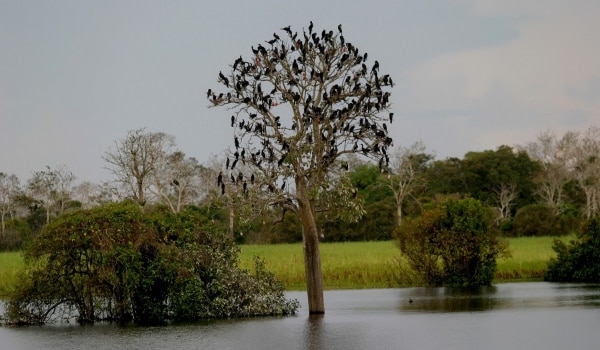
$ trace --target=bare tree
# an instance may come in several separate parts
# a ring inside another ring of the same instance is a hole
[[[46,170],[38,171],[33,174],[32,178],[28,180],[27,188],[31,197],[35,199],[46,211],[46,223],[49,223],[53,208],[59,215],[65,211],[67,202],[71,199],[72,184],[77,177],[64,165],[60,165],[55,170],[46,165]]]
[[[562,210],[564,205],[564,186],[571,180],[566,168],[568,151],[566,152],[569,146],[568,138],[558,139],[552,132],[548,131],[539,135],[537,141],[529,144],[524,148],[530,157],[538,161],[541,165],[541,171],[536,177],[537,188],[536,193],[545,204],[554,210],[555,214],[559,214]]]
[[[151,177],[166,154],[169,154],[175,145],[174,137],[160,132],[156,133],[148,132],[144,128],[135,130],[129,132],[126,138],[115,142],[115,149],[109,149],[102,158],[108,163],[108,168],[116,178],[116,181],[124,187],[127,195],[134,199],[137,203],[143,206],[146,202],[146,197],[149,192],[150,181]]]
[[[341,24],[336,31],[314,31],[312,21],[306,31],[295,32],[288,26],[265,43],[252,48],[252,56],[247,60],[241,56],[235,60],[226,74],[220,72],[218,80],[227,88],[223,93],[208,89],[207,97],[212,106],[227,106],[232,113],[229,124],[234,128],[233,147],[230,151],[223,172],[219,176],[221,186],[227,178],[241,184],[242,192],[257,198],[268,198],[268,206],[279,206],[286,212],[294,212],[302,222],[304,255],[309,310],[311,314],[324,312],[322,276],[319,248],[319,229],[314,215],[321,210],[333,213],[330,207],[318,205],[330,189],[338,189],[338,207],[352,208],[353,192],[342,185],[333,186],[330,177],[336,170],[347,169],[346,155],[356,153],[375,159],[382,168],[389,164],[387,152],[393,141],[388,135],[386,122],[392,122],[393,114],[383,113],[389,111],[392,80],[388,74],[380,74],[378,61],[367,67],[367,53],[361,54],[357,48],[343,37]],[[240,163],[248,165],[252,172],[239,174],[237,167]]]
[[[496,222],[500,222],[511,218],[511,207],[514,200],[518,198],[517,185],[514,183],[502,183],[493,190],[497,196],[497,200],[499,215]]]
[[[0,234],[4,235],[6,228],[6,221],[7,217],[13,218],[13,214],[15,210],[17,196],[21,194],[22,191],[20,185],[20,181],[16,175],[10,175],[0,172]]]
[[[426,154],[426,147],[420,140],[408,147],[401,147],[393,154],[390,166],[391,173],[387,177],[387,185],[394,195],[397,211],[397,225],[400,226],[402,222],[403,214],[402,208],[405,201],[408,197],[413,197],[418,191],[426,186],[424,175],[425,165],[432,160],[433,156]]]
[[[564,135],[565,144],[570,146],[567,150],[569,156],[568,169],[583,191],[586,197],[585,216],[589,218],[600,214],[600,128],[595,127],[591,127],[583,133],[571,132]]]
[[[165,154],[157,163],[156,170],[151,173],[151,185],[150,190],[164,203],[168,206],[173,213],[177,213],[181,210],[183,206],[190,204],[199,197],[201,168],[198,162],[195,158],[186,158],[184,153],[180,151],[175,151],[169,154]]]

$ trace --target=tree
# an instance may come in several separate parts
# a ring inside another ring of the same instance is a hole
[[[5,233],[6,225],[6,221],[8,217],[12,218],[16,205],[17,196],[21,195],[20,181],[16,175],[10,175],[0,172],[0,237]]]
[[[439,199],[428,205],[423,211],[420,216],[406,219],[398,231],[398,245],[403,254],[407,257],[410,265],[427,284],[434,285],[465,286],[483,286],[490,285],[494,277],[496,269],[496,257],[506,252],[506,243],[500,239],[497,231],[493,226],[493,216],[489,208],[485,207],[481,202],[472,198],[458,199],[450,197]]]
[[[66,210],[67,204],[71,196],[72,185],[76,177],[70,172],[66,166],[62,165],[54,169],[46,165],[46,170],[38,171],[33,174],[32,178],[28,180],[27,188],[31,196],[45,209],[46,215],[46,225],[50,222],[51,213],[54,209],[58,214],[62,214]]]
[[[148,132],[143,128],[129,131],[127,136],[124,140],[115,141],[115,149],[110,149],[104,154],[103,159],[109,164],[108,169],[116,176],[116,181],[124,187],[127,195],[137,203],[142,206],[146,203],[149,190],[151,176],[156,170],[161,160],[175,145],[174,137],[160,132],[156,133]]]
[[[388,135],[386,121],[392,122],[393,113],[380,115],[389,110],[392,80],[388,74],[379,74],[379,61],[367,68],[367,53],[361,54],[357,48],[343,37],[341,24],[336,32],[324,30],[320,33],[313,31],[313,23],[300,34],[287,27],[263,44],[253,47],[251,59],[237,58],[231,66],[231,71],[225,74],[220,71],[218,80],[227,89],[222,93],[208,89],[207,98],[212,106],[227,106],[232,113],[230,123],[234,130],[234,148],[229,153],[224,173],[219,174],[219,186],[228,177],[241,184],[242,192],[257,198],[264,198],[266,204],[258,207],[281,206],[284,212],[295,212],[302,224],[309,313],[324,313],[321,265],[319,250],[319,230],[315,215],[323,209],[333,214],[331,204],[357,209],[353,201],[354,192],[342,186],[333,186],[345,195],[337,198],[338,202],[320,206],[323,195],[332,189],[332,179],[340,169],[346,169],[348,164],[344,157],[351,154],[362,154],[378,161],[381,169],[390,161],[387,152],[393,141]],[[236,169],[237,163],[246,163],[251,171],[240,176]]]
[[[463,159],[452,158],[442,161],[436,161],[426,171],[428,187],[428,193],[432,196],[438,193],[443,194],[461,193],[481,201],[489,206],[498,208],[499,220],[510,218],[518,208],[533,203],[533,177],[539,169],[539,164],[535,161],[531,160],[525,151],[516,150],[508,146],[500,146],[496,151],[488,150],[481,152],[468,152]]]
[[[183,152],[179,151],[175,151],[165,155],[159,160],[155,171],[151,172],[151,181],[150,191],[156,195],[162,202],[168,206],[173,213],[177,213],[186,205],[190,205],[196,199],[198,199],[201,179],[201,166],[195,158],[187,158]]]
[[[414,197],[415,193],[425,186],[425,181],[424,172],[428,164],[433,158],[433,156],[425,153],[426,147],[422,142],[417,142],[408,147],[400,147],[393,155],[390,167],[392,172],[388,176],[388,186],[393,193],[396,205],[397,222],[397,226],[401,226],[403,214],[403,205],[406,199],[410,197]]]
[[[587,222],[584,229],[576,240],[571,241],[570,244],[566,244],[560,240],[556,239],[553,246],[553,250],[557,253],[557,257],[551,260],[549,264],[545,279],[549,281],[564,282],[600,282],[600,266],[598,262],[600,258],[600,220],[594,217]]]
[[[600,214],[600,128],[595,127],[591,127],[582,134],[575,132],[569,132],[565,134],[564,139],[570,140],[565,142],[567,149],[569,160],[567,167],[571,175],[576,181],[585,194],[586,201],[584,213],[586,218],[589,219]]]
[[[9,322],[13,324],[40,324],[74,315],[79,323],[91,323],[104,320],[124,323],[131,321],[141,324],[159,324],[169,320],[192,321],[208,318],[239,317],[294,314],[298,306],[295,300],[286,300],[282,284],[257,261],[254,274],[237,267],[238,249],[215,230],[206,226],[198,212],[192,209],[175,214],[165,211],[143,211],[137,203],[123,202],[68,213],[55,220],[42,231],[24,251],[28,272],[8,304]]]
[[[567,160],[568,153],[566,150],[569,145],[568,138],[563,138],[559,140],[554,134],[548,131],[540,134],[536,142],[529,143],[525,149],[531,158],[538,161],[540,165],[540,169],[535,178],[536,193],[548,208],[552,208],[557,216],[564,210],[565,200],[565,185],[571,180],[567,171]]]

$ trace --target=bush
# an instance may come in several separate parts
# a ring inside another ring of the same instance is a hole
[[[578,230],[580,224],[580,220],[574,216],[565,214],[555,215],[553,209],[541,204],[535,204],[526,206],[520,209],[515,216],[510,230],[506,230],[505,233],[512,236],[557,236],[566,235]]]
[[[549,264],[547,272],[545,276],[545,280],[559,282],[600,282],[600,242],[600,220],[596,218],[589,221],[578,239],[566,244],[559,240],[554,241],[553,249],[557,254],[556,259],[552,259]]]
[[[136,204],[120,203],[65,214],[52,222],[26,247],[24,252],[29,274],[20,284],[8,305],[7,319],[14,324],[42,324],[50,321],[74,317],[81,323],[91,323],[98,321],[135,322],[139,324],[159,324],[168,321],[192,321],[205,318],[238,317],[293,314],[298,307],[297,302],[285,300],[283,285],[265,270],[261,262],[257,261],[255,274],[237,267],[239,250],[224,234],[210,227],[202,227],[199,212],[191,209],[175,215],[163,210],[145,214]]]
[[[493,215],[491,211],[475,199],[447,199],[437,200],[423,210],[421,216],[414,218],[407,218],[399,229],[398,234],[398,245],[402,252],[407,258],[411,267],[421,278],[428,285],[464,286],[483,286],[490,285],[494,277],[496,266],[496,257],[506,251],[506,243],[499,238],[498,233],[493,226]]]

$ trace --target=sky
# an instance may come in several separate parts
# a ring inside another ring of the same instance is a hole
[[[317,30],[334,30],[342,23],[345,39],[369,55],[369,62],[380,61],[380,72],[390,74],[395,83],[391,98],[394,122],[390,129],[396,147],[408,146],[420,140],[439,159],[464,156],[465,152],[495,149],[501,145],[525,145],[547,130],[559,135],[600,125],[600,0],[419,0],[323,1],[243,0],[197,1],[108,0],[98,1],[66,0],[0,0],[0,172],[17,175],[23,183],[37,170],[65,165],[82,181],[100,182],[111,179],[102,156],[131,130],[142,128],[175,136],[177,145],[187,155],[203,162],[220,155],[232,144],[232,131],[228,124],[230,114],[223,108],[208,108],[206,90],[221,87],[216,78],[240,55],[250,59],[252,46],[269,39],[284,26],[290,25],[294,31],[302,31],[312,19]]]

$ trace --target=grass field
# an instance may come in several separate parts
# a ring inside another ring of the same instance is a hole
[[[365,242],[325,243],[320,244],[324,283],[325,289],[368,288],[380,288],[410,286],[415,280],[401,267],[405,266],[393,241]],[[548,260],[555,255],[552,249],[553,237],[525,237],[508,239],[512,257],[499,259],[495,282],[541,280],[545,272]],[[253,256],[262,257],[268,270],[272,271],[284,284],[287,290],[298,290],[305,289],[302,244],[263,245],[241,245],[240,266],[253,270]],[[23,261],[20,253],[0,253],[0,297],[6,296],[23,269]],[[574,237],[563,237],[564,241]]]
[[[393,241],[367,242],[325,243],[320,244],[324,284],[325,289],[354,288],[378,288],[408,286],[413,285],[414,277],[407,273],[401,256]],[[549,259],[555,256],[552,247],[553,237],[524,237],[509,239],[510,257],[498,259],[498,266],[495,282],[522,281],[541,280],[546,270]],[[284,284],[288,290],[305,289],[302,245],[298,244],[270,245],[242,245],[241,266],[252,269],[252,256],[257,255],[263,258],[268,270],[272,271]],[[563,237],[564,241],[574,237]]]

